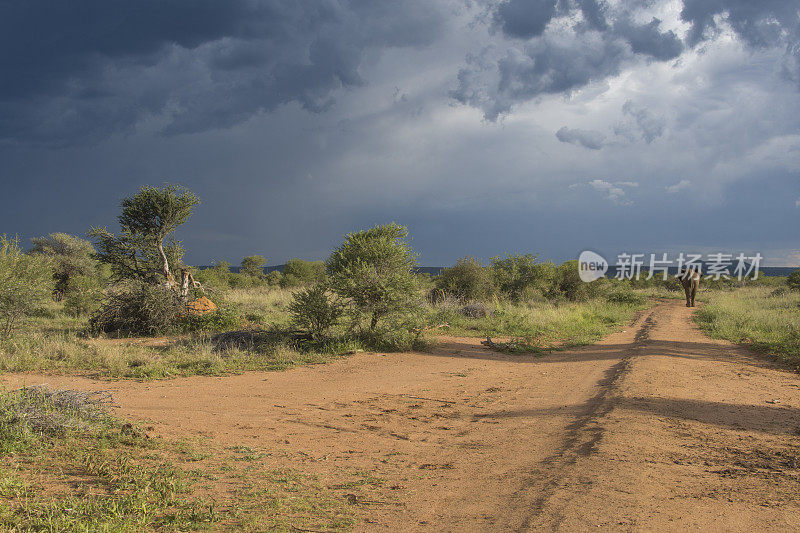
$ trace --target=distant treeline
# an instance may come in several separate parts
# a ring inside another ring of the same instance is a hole
[[[759,268],[760,275],[773,276],[787,276],[798,268],[795,267],[763,266]],[[415,269],[419,273],[426,273],[432,276],[438,276],[445,267],[438,267],[422,266]],[[265,274],[275,271],[282,272],[286,264],[277,265],[262,267]],[[608,277],[614,277],[618,271],[619,265],[611,265],[606,275]],[[240,272],[241,266],[229,266],[231,272],[236,273]],[[678,267],[669,267],[669,274],[678,274]],[[200,270],[214,267],[207,265],[198,266]],[[704,272],[707,271],[707,264],[702,267]],[[733,266],[730,270],[732,276],[733,274]],[[658,271],[656,275],[661,274]]]
[[[444,267],[418,267],[415,269],[417,273],[426,273],[435,276],[441,273]],[[263,269],[264,274],[268,274],[274,271],[283,272],[285,264],[280,265],[266,266]],[[231,273],[240,273],[241,267],[232,265],[228,267]],[[200,270],[215,268],[211,265],[201,265],[197,267]]]

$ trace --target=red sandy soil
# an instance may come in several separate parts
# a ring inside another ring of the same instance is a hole
[[[328,364],[271,373],[254,372],[230,377],[194,377],[155,382],[107,382],[67,376],[6,375],[2,381],[9,387],[45,383],[58,388],[104,389],[113,392],[119,416],[146,421],[164,437],[204,436],[215,444],[241,445],[272,452],[277,466],[288,466],[330,480],[343,471],[369,472],[386,481],[364,501],[360,530],[442,531],[613,530],[800,530],[800,435],[800,376],[777,368],[743,348],[705,337],[692,322],[691,313],[681,302],[668,300],[641,314],[633,325],[593,346],[541,356],[508,356],[487,350],[474,339],[447,338],[433,353],[360,354]]]

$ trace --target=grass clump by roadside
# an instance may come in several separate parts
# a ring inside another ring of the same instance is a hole
[[[709,336],[747,345],[778,360],[800,371],[800,294],[785,287],[755,286],[741,288],[734,291],[709,292],[705,296],[706,304],[695,312],[695,320]]]
[[[349,530],[357,521],[357,511],[340,494],[311,475],[300,473],[286,466],[277,467],[270,451],[257,451],[245,446],[222,448],[203,442],[201,454],[190,441],[172,442],[149,437],[143,430],[110,416],[105,409],[112,399],[108,394],[69,390],[55,391],[42,386],[9,391],[0,389],[0,531],[19,531],[236,531]],[[351,483],[358,476],[341,474],[344,482]]]
[[[333,342],[309,345],[304,343],[289,330],[237,330],[220,334],[207,333],[183,337],[156,339],[86,339],[67,332],[30,333],[16,336],[3,343],[0,372],[37,372],[53,374],[72,374],[79,373],[99,378],[121,378],[145,380],[195,375],[223,375],[248,371],[269,371],[282,370],[306,364],[319,364],[363,348],[356,342]]]
[[[103,531],[170,529],[195,529],[217,521],[212,504],[191,497],[190,488],[179,469],[155,453],[159,446],[130,425],[122,423],[107,415],[104,408],[107,396],[77,391],[52,391],[42,387],[0,392],[0,522],[4,530]]]
[[[511,337],[516,339],[514,353],[520,353],[519,347],[526,347],[524,351],[530,352],[534,347],[545,350],[590,344],[631,321],[636,312],[648,306],[648,299],[630,291],[610,293],[607,298],[596,298],[581,302],[568,302],[530,301],[513,303],[499,300],[487,305],[487,311],[476,317],[465,311],[465,306],[455,301],[445,301],[432,306],[429,311],[431,324],[446,325],[436,330],[448,335],[482,337]]]

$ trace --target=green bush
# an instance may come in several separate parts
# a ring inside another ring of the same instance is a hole
[[[289,306],[289,311],[292,316],[292,323],[302,329],[309,331],[316,340],[325,337],[343,313],[342,304],[330,297],[326,285],[318,284],[313,287],[296,292]]]
[[[280,286],[284,288],[290,288],[326,282],[325,263],[321,261],[306,261],[298,258],[294,258],[289,260],[283,268],[282,275],[280,279]]]
[[[269,286],[281,286],[282,274],[279,270],[275,270],[270,272],[266,276],[266,281]]]
[[[50,259],[55,284],[54,289],[54,297],[58,300],[74,290],[80,290],[84,287],[75,285],[79,276],[85,277],[99,274],[99,264],[93,257],[95,250],[90,242],[65,233],[53,233],[49,235],[32,239],[33,247],[29,253],[44,256]],[[80,283],[85,286],[87,280],[83,279]]]
[[[786,280],[786,284],[791,290],[800,291],[800,269],[790,273]]]
[[[40,256],[22,254],[18,238],[9,238],[4,235],[0,238],[0,339],[9,337],[15,324],[22,320],[39,307],[49,298],[53,290],[53,278],[50,263],[47,259]]]
[[[193,332],[196,331],[206,331],[211,332],[232,330],[240,328],[243,322],[241,317],[235,311],[225,308],[221,308],[216,311],[199,315],[185,315],[180,320],[180,327],[185,331]]]
[[[70,281],[70,287],[64,299],[64,310],[68,313],[74,316],[81,316],[88,315],[96,311],[99,307],[103,297],[104,284],[98,276],[88,275],[78,275],[72,277]]]
[[[552,298],[564,298],[570,301],[584,301],[592,296],[592,290],[598,286],[590,287],[597,282],[587,283],[583,282],[580,278],[577,260],[571,260],[563,263],[556,268],[553,282],[548,295]]]
[[[495,284],[506,297],[513,301],[517,301],[548,293],[552,285],[555,274],[555,266],[551,263],[536,263],[537,256],[530,254],[518,255],[506,254],[505,258],[495,257],[491,259],[491,268]]]
[[[211,268],[206,268],[193,272],[194,279],[201,283],[204,287],[214,289],[227,289],[231,287],[231,278],[235,275],[230,272],[230,263],[223,261],[219,261]]]
[[[326,265],[332,291],[350,304],[357,326],[363,317],[369,319],[369,331],[374,332],[381,319],[418,310],[420,305],[415,273],[416,257],[410,245],[407,228],[393,223],[347,235],[343,244],[333,251]]]
[[[483,266],[479,259],[472,257],[463,257],[452,267],[443,269],[441,273],[434,279],[434,284],[437,289],[465,301],[478,300],[485,300],[493,296],[496,290],[491,271]]]

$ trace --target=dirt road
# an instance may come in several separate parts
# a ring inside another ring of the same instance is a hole
[[[690,310],[671,300],[644,312],[632,326],[590,347],[538,357],[506,356],[485,350],[476,340],[446,339],[433,354],[361,354],[327,365],[302,368],[280,373],[256,373],[220,378],[197,377],[150,383],[102,382],[70,377],[5,376],[6,385],[48,383],[53,386],[112,389],[121,416],[147,420],[164,436],[204,435],[216,442],[279,451],[274,461],[307,471],[333,483],[339,471],[361,471],[385,479],[368,497],[380,503],[370,506],[359,529],[415,531],[600,530],[800,530],[800,376],[777,369],[743,349],[705,337],[692,323]]]

